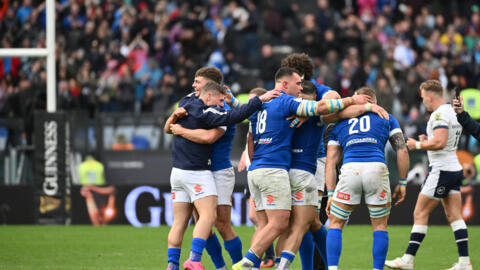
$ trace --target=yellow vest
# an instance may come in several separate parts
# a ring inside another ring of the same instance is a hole
[[[86,160],[80,164],[79,168],[79,172],[80,180],[81,185],[93,185],[100,186],[105,185],[104,171],[104,167],[103,164],[95,160],[91,159]]]
[[[464,108],[470,115],[473,119],[478,120],[480,119],[480,90],[472,88],[467,88],[469,89],[465,89],[460,92],[460,96],[463,97]]]

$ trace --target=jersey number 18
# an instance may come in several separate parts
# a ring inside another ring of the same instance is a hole
[[[266,127],[267,112],[265,109],[257,114],[256,135],[257,134],[261,134],[265,131]]]

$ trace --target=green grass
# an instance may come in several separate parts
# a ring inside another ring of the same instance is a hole
[[[164,226],[159,228],[136,228],[128,226],[112,226],[102,227],[80,226],[2,226],[0,230],[0,269],[132,269],[166,269],[167,237],[169,227]],[[417,255],[415,269],[430,269],[435,270],[449,268],[457,259],[456,247],[450,227],[446,226],[430,226],[426,237]],[[345,228],[343,238],[343,249],[340,264],[340,269],[350,270],[357,269],[372,269],[371,249],[372,241],[372,233],[369,226],[356,226],[352,225]],[[393,258],[402,255],[407,245],[411,226],[390,226],[389,230],[390,242],[389,252],[387,258]],[[480,226],[469,226],[469,248],[473,266],[480,267],[480,260],[478,253],[480,246]],[[245,252],[248,248],[250,238],[253,232],[253,227],[235,227],[243,242]],[[192,227],[185,234],[181,262],[187,259],[191,239]],[[215,269],[206,252],[202,260],[207,269]],[[291,269],[301,269],[299,258],[296,258]],[[224,257],[227,262],[227,267],[231,266],[229,255],[224,250]]]

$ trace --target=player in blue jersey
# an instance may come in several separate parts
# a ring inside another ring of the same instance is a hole
[[[333,113],[342,110],[347,106],[355,104],[363,104],[369,101],[369,97],[362,95],[340,99],[321,101],[304,100],[297,98],[302,88],[302,80],[297,70],[283,67],[277,71],[275,77],[275,89],[280,90],[285,94],[270,102],[262,104],[262,109],[250,118],[251,122],[254,145],[254,152],[252,162],[249,168],[248,178],[251,195],[256,205],[258,228],[252,238],[250,249],[241,261],[233,266],[233,270],[258,268],[261,262],[260,257],[276,238],[287,229],[290,215],[291,203],[291,196],[288,172],[291,161],[291,141],[293,136],[294,128],[290,126],[290,121],[286,119],[289,115],[310,116]]]
[[[288,56],[282,60],[281,66],[293,68],[299,71],[305,81],[309,81],[313,83],[316,89],[315,100],[328,99],[336,99],[340,98],[340,95],[329,87],[322,84],[318,84],[313,77],[314,65],[310,57],[304,53],[295,53]],[[313,268],[314,246],[316,246],[325,264],[325,253],[326,229],[322,226],[318,232],[313,235],[309,232],[306,233],[299,249],[300,256],[304,269],[308,269]],[[323,140],[325,125],[320,125],[317,132],[321,134],[318,137],[319,140],[317,152],[317,164],[315,174],[315,179],[317,184],[318,198],[317,215],[315,215],[315,224],[321,224],[319,214],[321,209],[321,205],[325,183],[324,170],[325,172],[325,160],[326,158]]]
[[[235,125],[228,126],[225,131],[225,128],[204,129],[187,129],[178,124],[172,126],[172,133],[197,143],[204,144],[212,144],[211,165],[211,169],[215,183],[218,197],[217,204],[217,218],[215,225],[223,239],[225,248],[229,253],[233,263],[238,262],[242,257],[242,244],[240,239],[234,230],[231,223],[231,198],[235,182],[235,174],[230,159],[230,152],[235,132]],[[183,101],[196,97],[202,92],[203,87],[208,80],[215,81],[220,84],[223,77],[220,71],[214,67],[205,67],[198,70],[195,75],[193,86],[195,90],[194,95],[187,97]],[[226,269],[226,265],[222,255],[222,247],[214,231],[211,236],[207,239],[206,249],[217,269]],[[224,110],[230,110],[230,108],[226,103],[222,106]],[[194,212],[195,219],[198,219],[198,215]]]
[[[409,158],[403,135],[397,120],[389,114],[389,120],[381,119],[378,115],[369,112],[357,117],[340,121],[334,127],[329,138],[326,167],[326,182],[329,198],[326,209],[330,219],[330,228],[327,235],[327,258],[329,270],[337,270],[342,244],[342,230],[345,223],[351,213],[359,203],[363,194],[370,213],[371,222],[373,230],[373,245],[372,252],[374,269],[383,269],[388,247],[387,223],[391,205],[391,196],[388,170],[384,153],[386,144],[388,139],[397,154],[397,162],[400,180],[393,195],[394,200],[398,195],[396,206],[404,200],[406,191],[406,178],[409,166]],[[375,99],[375,92],[367,87],[363,87],[356,91],[356,94],[366,94]],[[343,160],[338,185],[336,185],[336,165],[342,158],[343,149]]]
[[[180,136],[174,136],[172,147],[173,166],[171,176],[174,222],[168,236],[168,252],[169,268],[173,270],[179,267],[180,250],[182,239],[194,206],[198,212],[199,218],[193,233],[192,248],[190,259],[185,262],[183,266],[187,269],[203,269],[201,262],[201,256],[207,240],[210,236],[212,227],[216,219],[217,196],[215,184],[210,169],[209,161],[211,154],[211,145],[195,143]],[[224,104],[225,91],[223,87],[214,82],[207,82],[198,98],[193,98],[183,104],[166,122],[164,130],[170,134],[172,125],[176,122],[186,128],[195,129],[208,129],[223,125],[232,125],[243,120],[261,107],[261,103],[279,95],[278,91],[271,91],[258,98],[254,98],[246,105],[234,110],[226,111],[218,108]]]

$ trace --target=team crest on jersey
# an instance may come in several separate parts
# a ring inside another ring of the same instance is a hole
[[[434,117],[435,120],[437,121],[442,119],[442,118],[441,114],[437,112]]]
[[[350,194],[343,193],[341,192],[337,192],[337,198],[343,200],[349,201],[350,199]]]

